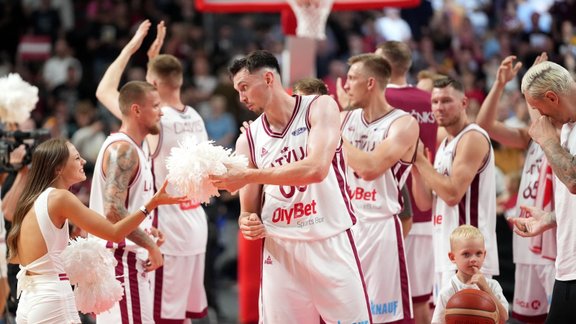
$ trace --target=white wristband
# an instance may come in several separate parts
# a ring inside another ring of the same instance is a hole
[[[139,209],[146,217],[150,216],[150,212],[146,209],[145,205],[142,205]]]

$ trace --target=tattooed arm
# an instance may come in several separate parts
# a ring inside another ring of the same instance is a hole
[[[576,193],[576,157],[566,149],[561,146],[560,140],[557,129],[555,127],[551,118],[546,116],[542,116],[533,123],[529,131],[530,135],[542,148],[554,173],[558,178],[568,189],[572,194]]]
[[[108,220],[115,223],[127,216],[128,212],[125,207],[125,202],[128,195],[130,181],[137,174],[139,167],[138,158],[138,154],[134,146],[126,142],[120,141],[109,146],[105,153],[103,169],[106,175],[106,180],[104,196],[104,213]],[[162,257],[158,247],[154,241],[141,229],[136,229],[126,237],[133,242],[149,251],[149,261],[146,265],[148,271],[156,269],[162,265]]]

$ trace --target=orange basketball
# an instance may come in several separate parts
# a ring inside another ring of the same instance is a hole
[[[489,294],[481,290],[475,289],[463,289],[452,296],[448,301],[446,306],[445,319],[446,324],[497,324],[499,321],[499,314],[497,306]]]

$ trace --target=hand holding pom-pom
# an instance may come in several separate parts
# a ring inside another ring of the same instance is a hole
[[[233,170],[242,170],[247,168],[248,161],[245,156],[234,154],[230,149],[226,149],[220,146],[214,146],[212,141],[197,143],[194,138],[188,136],[179,146],[172,149],[170,155],[166,161],[168,172],[167,180],[172,184],[183,194],[187,195],[192,201],[203,203],[207,203],[212,196],[219,196],[218,189],[210,180],[210,176],[227,174]]]
[[[113,270],[117,263],[111,251],[105,248],[97,239],[91,238],[86,239],[81,237],[70,241],[69,245],[60,255],[66,272],[71,282],[75,287],[74,292],[77,309],[84,313],[93,313],[98,314],[111,308],[117,301],[121,300],[123,293],[123,289],[121,284],[116,278]]]

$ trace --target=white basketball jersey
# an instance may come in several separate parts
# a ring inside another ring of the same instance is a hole
[[[354,224],[355,218],[349,196],[346,190],[346,170],[340,144],[333,158],[331,167],[325,179],[318,183],[302,186],[263,185],[263,204],[261,217],[269,236],[291,239],[304,240],[311,240],[322,239],[332,236],[348,229]],[[251,153],[251,159],[255,166],[261,169],[279,166],[304,159],[307,155],[307,145],[310,127],[309,116],[309,106],[318,96],[295,96],[296,102],[292,116],[285,129],[281,132],[272,131],[264,113],[250,125],[247,135]]]
[[[402,209],[402,197],[400,190],[406,180],[412,165],[408,162],[398,161],[378,179],[368,181],[361,178],[349,166],[347,171],[349,187],[349,194],[352,199],[357,216],[362,219],[370,219],[387,218],[398,214]],[[387,137],[389,129],[397,119],[409,114],[401,110],[395,109],[378,119],[370,123],[365,120],[362,109],[356,109],[347,114],[342,125],[342,134],[345,139],[351,141],[352,145],[366,152],[370,152]]]
[[[573,214],[576,209],[576,198],[560,180],[555,175],[555,192],[554,190],[555,211],[557,227],[557,245],[556,270],[556,279],[562,281],[576,280],[576,235],[573,234],[576,227],[576,219]],[[561,133],[561,141],[562,147],[568,151],[572,156],[576,155],[576,133],[575,129],[576,123],[568,123],[563,125]]]
[[[535,202],[538,189],[538,184],[544,151],[536,142],[531,141],[527,151],[521,177],[516,206],[513,215],[515,217],[522,216],[519,206],[535,206]],[[531,264],[550,264],[554,262],[542,257],[542,255],[533,253],[530,249],[531,244],[531,240],[526,238],[521,237],[517,234],[513,232],[513,259],[514,263]]]
[[[137,174],[131,181],[129,185],[128,194],[124,203],[128,213],[132,213],[151,199],[154,193],[153,188],[153,179],[151,167],[151,159],[144,152],[141,146],[136,143],[127,135],[123,133],[113,133],[106,139],[101,148],[96,161],[91,187],[89,207],[101,215],[105,215],[105,189],[106,177],[102,168],[104,153],[109,146],[113,143],[121,141],[126,142],[135,147],[138,154],[139,161],[139,166]],[[110,241],[106,242],[106,246],[110,248],[124,248],[127,250],[135,250],[139,247],[129,239],[124,239],[121,243],[115,243]],[[152,224],[152,216],[147,216],[140,224],[139,228],[145,231],[149,231]]]
[[[449,238],[453,230],[464,224],[472,225],[478,228],[484,236],[487,254],[482,270],[485,274],[498,275],[499,271],[498,255],[495,229],[496,225],[496,200],[494,152],[490,146],[489,157],[485,160],[473,179],[465,194],[457,205],[450,206],[435,194],[434,201],[433,217],[434,229],[433,236],[436,272],[442,272],[456,269],[449,259],[447,254],[450,250]],[[458,143],[462,136],[469,131],[478,131],[489,141],[487,133],[476,124],[470,124],[451,140],[444,139],[437,151],[435,158],[434,168],[441,174],[449,176],[452,172],[452,165]]]
[[[166,239],[164,243],[160,248],[163,253],[174,255],[192,255],[205,252],[207,239],[207,221],[205,212],[199,203],[189,202],[183,204],[163,205],[158,207],[154,219],[154,225],[163,232]],[[158,146],[153,156],[153,172],[156,189],[160,188],[167,176],[168,172],[166,165],[166,161],[173,147],[178,147],[180,141],[187,137],[193,137],[198,143],[209,140],[207,134],[203,120],[193,108],[186,106],[182,112],[168,106],[162,107],[161,130]],[[180,194],[174,186],[168,183],[167,192],[174,194]]]

